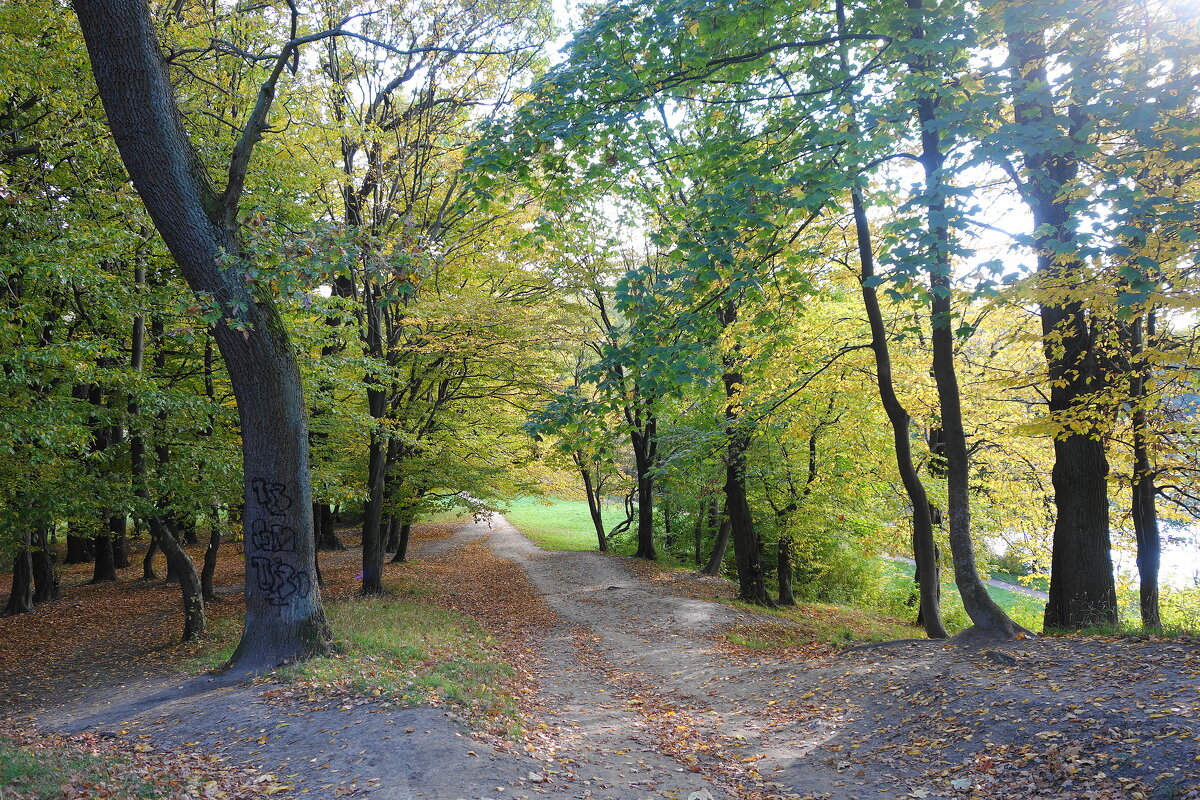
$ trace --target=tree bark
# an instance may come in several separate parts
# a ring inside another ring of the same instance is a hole
[[[1007,31],[1015,122],[1029,131],[1020,150],[1028,178],[1020,189],[1033,217],[1039,289],[1050,294],[1039,302],[1050,393],[1049,410],[1052,421],[1075,423],[1055,439],[1055,462],[1052,473],[1056,511],[1049,596],[1045,614],[1046,628],[1071,630],[1094,625],[1111,626],[1117,624],[1117,603],[1111,557],[1107,480],[1108,464],[1099,426],[1078,427],[1090,414],[1085,408],[1087,394],[1103,389],[1106,381],[1084,303],[1064,296],[1066,287],[1080,278],[1084,265],[1075,254],[1073,221],[1068,190],[1078,175],[1079,165],[1071,150],[1079,145],[1074,136],[1088,121],[1078,105],[1068,113],[1069,131],[1047,130],[1058,117],[1048,73],[1045,31],[1032,28],[1024,18],[1018,30]]]
[[[68,533],[66,537],[67,550],[64,564],[70,564],[88,563],[94,560],[92,541],[90,537],[79,536]]]
[[[887,332],[875,286],[875,260],[871,234],[861,188],[856,183],[851,190],[852,207],[860,266],[861,292],[871,335],[871,347],[876,367],[877,390],[891,427],[897,469],[912,509],[913,548],[919,594],[919,620],[929,638],[945,638],[947,634],[940,611],[940,575],[928,496],[913,461],[909,434],[910,416],[896,394]],[[840,32],[845,26],[843,3],[839,1],[837,8]],[[843,73],[849,71],[848,60],[843,47],[841,57]],[[852,131],[857,129],[857,121],[851,119]]]
[[[1145,378],[1149,368],[1145,358],[1143,328],[1147,337],[1154,337],[1154,311],[1150,308],[1143,317],[1135,320],[1129,325],[1130,343],[1130,394],[1133,405],[1131,423],[1133,438],[1132,516],[1135,529],[1139,578],[1139,607],[1143,627],[1150,630],[1161,630],[1162,624],[1159,603],[1159,576],[1161,561],[1161,546],[1156,505],[1156,486],[1154,469],[1151,460],[1152,445],[1147,411],[1148,395]]]
[[[637,538],[638,546],[635,557],[653,560],[657,559],[653,531],[653,498],[655,483],[653,472],[655,467],[657,446],[656,437],[657,419],[653,416],[648,416],[640,429],[636,428],[631,432],[631,441],[634,452],[637,481],[638,505]]]
[[[602,513],[601,499],[593,483],[591,473],[580,458],[577,458],[577,462],[585,488],[589,512],[598,541],[598,548],[600,552],[608,552],[608,547],[606,533],[603,522]]]
[[[222,533],[215,520],[209,535],[209,541],[205,550],[201,574],[201,583],[202,597],[205,603],[218,602],[213,587],[213,580],[218,559],[219,550],[222,540]]]
[[[58,599],[60,595],[60,584],[55,565],[55,555],[50,541],[49,528],[45,525],[39,525],[33,529],[31,540],[31,554],[34,583],[34,603],[46,602]]]
[[[780,536],[778,541],[777,562],[778,606],[796,606],[793,590],[791,550],[792,542],[791,536]]]
[[[407,559],[407,550],[409,545],[411,533],[412,523],[408,522],[402,522],[399,527],[397,547],[391,563],[405,563]]]
[[[191,559],[160,516],[151,516],[149,523],[173,571],[179,576],[184,619],[183,641],[192,641],[203,635],[206,629],[206,623],[203,594],[200,578]]]
[[[933,353],[933,368],[946,451],[948,526],[955,581],[967,612],[973,623],[972,633],[990,638],[1012,638],[1022,631],[991,598],[979,577],[970,530],[969,457],[954,359],[954,342],[950,245],[943,175],[944,160],[937,111],[938,101],[933,93],[925,92],[917,97],[916,103],[921,143],[920,162],[924,171],[928,233],[929,237],[928,272],[931,295],[931,318]],[[919,75],[930,75],[932,70],[923,56],[910,60],[910,68]],[[925,39],[924,26],[919,20],[913,31],[913,39]],[[923,0],[907,0],[908,8],[923,12]]]
[[[322,551],[343,551],[347,548],[335,532],[334,515],[331,505],[322,503],[314,506],[314,523],[318,529],[317,550]]]
[[[714,545],[707,562],[700,572],[706,575],[715,576],[720,575],[726,553],[731,531],[731,524],[727,514],[722,513],[720,525]]]
[[[10,594],[5,609],[5,613],[11,615],[31,612],[34,608],[33,564],[30,548],[30,534],[26,531],[20,548],[14,557]]]
[[[743,377],[737,366],[736,345],[734,350],[723,355],[724,369],[722,378],[725,391],[724,434],[726,442],[725,465],[725,486],[726,512],[734,548],[739,584],[739,600],[769,607],[775,605],[766,590],[760,541],[755,530],[746,492],[746,455],[750,442],[750,435],[743,429],[740,414]],[[718,313],[722,330],[736,323],[738,311],[737,302],[730,300],[722,304]]]
[[[75,0],[74,6],[89,53],[94,77],[123,163],[158,230],[191,289],[220,309],[222,318],[213,331],[237,401],[242,438],[245,506],[246,614],[242,637],[230,664],[236,672],[259,672],[327,648],[330,638],[313,575],[315,555],[305,409],[297,364],[277,309],[264,290],[253,291],[241,266],[237,232],[238,203],[253,146],[264,133],[276,83],[288,60],[282,53],[269,80],[264,83],[230,164],[229,183],[223,193],[215,192],[183,126],[146,0]]]

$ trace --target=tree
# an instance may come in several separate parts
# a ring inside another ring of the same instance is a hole
[[[273,63],[229,162],[227,186],[217,192],[185,131],[147,4],[141,0],[122,0],[112,3],[80,0],[74,4],[88,49],[94,76],[122,161],[158,230],[192,290],[212,307],[215,317],[214,334],[228,370],[237,400],[242,431],[246,544],[246,617],[243,635],[231,663],[235,671],[259,671],[324,650],[330,639],[314,575],[315,555],[305,407],[295,358],[273,300],[249,284],[247,265],[241,262],[238,233],[240,201],[253,148],[265,131],[278,80],[303,41],[289,40]]]

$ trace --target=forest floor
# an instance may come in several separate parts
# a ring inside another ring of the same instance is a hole
[[[594,553],[543,551],[498,517],[491,522],[418,528],[412,563],[388,569],[425,571],[434,600],[475,618],[494,637],[515,671],[512,689],[520,699],[521,734],[517,739],[483,725],[469,727],[442,707],[402,708],[363,697],[297,692],[265,680],[243,685],[218,676],[178,675],[177,590],[145,583],[70,587],[61,600],[22,617],[0,619],[0,708],[31,747],[42,747],[47,736],[126,755],[142,773],[167,763],[188,781],[182,788],[196,798],[304,797],[417,798],[669,798],[691,800],[746,798],[1114,798],[1200,800],[1200,645],[1195,641],[1042,636],[989,647],[916,640],[840,650],[818,643],[756,650],[733,645],[734,640],[793,641],[787,621],[732,606],[729,582]],[[352,593],[358,551],[321,555],[329,597]],[[217,579],[228,593],[216,614],[238,614],[238,556],[230,553]]]

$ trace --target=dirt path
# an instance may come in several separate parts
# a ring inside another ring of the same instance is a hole
[[[1195,644],[1039,638],[981,650],[923,641],[852,651],[750,651],[730,646],[720,630],[733,624],[777,624],[727,606],[668,593],[630,568],[634,562],[593,553],[541,551],[499,517],[488,524],[459,525],[451,537],[418,545],[416,557],[444,576],[448,603],[471,613],[512,645],[511,656],[539,689],[526,708],[525,748],[493,748],[439,710],[386,708],[371,703],[312,707],[270,700],[261,685],[244,686],[207,678],[149,682],[122,693],[107,692],[46,718],[70,730],[109,731],[155,749],[197,748],[257,765],[287,784],[293,797],[358,797],[382,800],[534,797],[695,800],[745,798],[987,798],[1038,797],[1200,799],[1200,655]],[[520,598],[522,614],[495,608],[483,594],[498,587]]]

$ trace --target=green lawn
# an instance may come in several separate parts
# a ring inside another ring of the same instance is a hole
[[[992,598],[1015,622],[1035,632],[1041,631],[1045,602],[1030,596],[995,587],[988,586],[987,591]],[[907,564],[888,560],[884,562],[885,579],[891,591],[908,591],[912,584],[915,568]],[[957,590],[951,577],[944,570],[943,591],[944,602],[951,596],[957,604]],[[1003,576],[995,575],[998,580],[1006,580]]]
[[[598,541],[586,502],[528,497],[513,500],[503,515],[523,533],[542,547],[553,550],[598,550]],[[624,518],[623,505],[614,503],[604,506],[604,525],[608,529]]]

